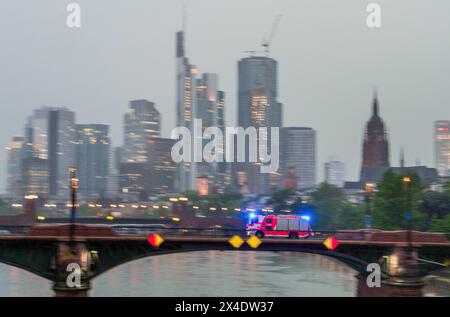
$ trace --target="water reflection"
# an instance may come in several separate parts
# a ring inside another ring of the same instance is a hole
[[[47,280],[29,272],[10,266],[0,263],[0,297],[40,297],[53,296],[53,292],[51,289],[51,283]]]
[[[91,296],[211,296],[355,296],[361,293],[363,281],[355,279],[357,272],[336,260],[325,256],[301,253],[281,252],[235,252],[205,251],[203,252],[183,253],[150,257],[131,262],[115,268],[93,280],[92,285]],[[26,271],[0,263],[0,296],[53,296],[50,282]],[[430,284],[424,290],[425,296],[448,296],[450,295]],[[371,291],[364,288],[366,293]]]
[[[307,254],[297,254],[286,252],[275,253],[251,252],[232,252],[209,251],[205,252],[184,253],[145,258],[116,268],[94,280],[91,296],[247,296],[354,296],[356,292],[356,272],[333,259],[319,255]]]

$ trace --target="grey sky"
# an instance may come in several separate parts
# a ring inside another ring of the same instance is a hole
[[[174,33],[180,28],[182,5],[187,3],[187,54],[201,72],[217,72],[220,76],[220,87],[227,92],[227,125],[236,125],[237,60],[245,55],[242,51],[258,49],[262,38],[267,36],[278,13],[283,15],[272,48],[272,56],[279,61],[279,81],[280,101],[284,103],[284,126],[310,126],[318,130],[319,179],[322,179],[323,164],[330,156],[346,162],[348,179],[356,179],[360,166],[362,130],[369,116],[373,85],[378,86],[382,115],[389,129],[391,144],[391,163],[398,164],[399,148],[405,146],[407,164],[413,164],[418,156],[423,164],[433,166],[432,123],[438,119],[449,119],[450,80],[450,2],[446,0],[420,1],[416,0],[376,1],[346,0],[183,0],[77,0],[82,8],[82,29],[69,29],[66,25],[66,5],[72,1],[50,0],[16,0],[2,2],[0,9],[0,37],[2,41],[0,52],[0,103],[2,111],[0,119],[0,145],[5,146],[12,136],[21,134],[26,117],[38,106],[66,106],[77,112],[78,123],[111,123],[115,145],[122,144],[122,115],[126,111],[128,100],[145,98],[155,102],[163,117],[163,135],[167,137],[175,122],[175,80]],[[382,10],[382,29],[366,28],[366,5],[371,2],[380,3]],[[0,191],[5,187],[5,150],[0,155]]]

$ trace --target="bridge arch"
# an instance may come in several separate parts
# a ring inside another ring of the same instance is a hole
[[[55,241],[45,239],[34,241],[28,241],[25,239],[13,239],[9,240],[0,240],[0,263],[19,268],[49,280],[53,280],[54,279],[56,267],[55,258],[57,251],[57,246]]]
[[[99,261],[97,270],[92,275],[92,279],[118,266],[147,257],[183,253],[206,251],[212,250],[217,251],[233,252],[237,251],[246,252],[286,252],[315,254],[330,257],[351,268],[356,271],[361,275],[367,275],[367,265],[373,262],[377,262],[381,256],[378,251],[372,258],[377,260],[370,262],[347,253],[325,250],[322,248],[300,247],[296,244],[278,245],[274,244],[264,247],[263,244],[257,249],[253,249],[248,247],[243,247],[239,249],[232,249],[228,244],[217,244],[214,246],[209,245],[185,246],[165,242],[160,248],[155,249],[147,244],[143,246],[139,244],[133,246],[128,244],[123,246],[109,246],[94,244],[88,244],[88,248],[96,251],[99,255]],[[115,254],[114,258],[109,255]]]
[[[8,267],[11,267],[19,269],[27,272],[42,278],[49,280],[51,280],[51,276],[40,271],[39,270],[27,265],[28,264],[12,262],[5,259],[0,259],[0,264],[2,264]]]
[[[119,239],[114,241],[98,239],[94,239],[83,242],[86,250],[97,254],[97,260],[93,268],[88,274],[90,278],[94,278],[119,265],[146,257],[168,254],[213,250],[222,251],[236,251],[230,245],[227,238],[214,238],[210,239],[204,238],[200,242],[193,239],[168,239],[158,248],[154,248],[143,238],[136,238],[132,239]],[[369,263],[377,262],[386,252],[386,248],[374,247],[368,249],[368,245],[358,246],[341,246],[335,251],[326,250],[321,243],[315,244],[300,244],[295,241],[263,240],[263,243],[255,250],[245,244],[237,251],[252,252],[262,252],[267,251],[278,252],[282,251],[318,254],[334,258],[363,275],[367,274],[366,268]],[[23,269],[52,281],[56,279],[57,266],[55,262],[58,251],[58,244],[62,243],[54,240],[48,241],[44,239],[31,242],[24,240],[19,240],[12,243],[0,243],[0,262]]]

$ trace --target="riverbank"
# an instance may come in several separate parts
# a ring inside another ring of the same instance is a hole
[[[426,284],[427,284],[425,293],[429,296],[439,296],[450,297],[450,269],[448,269],[441,271],[435,273],[430,275],[425,278]]]

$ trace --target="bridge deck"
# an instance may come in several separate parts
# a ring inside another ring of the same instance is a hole
[[[147,236],[134,236],[79,236],[75,237],[75,241],[118,242],[146,242]],[[197,237],[191,236],[187,237],[177,236],[163,236],[165,242],[180,242],[185,243],[189,242],[196,243],[202,243],[206,242],[211,243],[227,243],[231,237]],[[7,236],[0,236],[0,241],[67,241],[71,240],[69,236],[40,236],[18,235],[11,235]],[[261,243],[268,244],[281,244],[304,245],[318,245],[322,244],[324,239],[301,239],[297,240],[272,238],[263,238]],[[391,241],[381,241],[359,240],[339,240],[339,245],[353,245],[388,246],[407,246],[407,242]],[[433,246],[450,247],[450,242],[418,242],[416,241],[411,244],[414,247]]]

